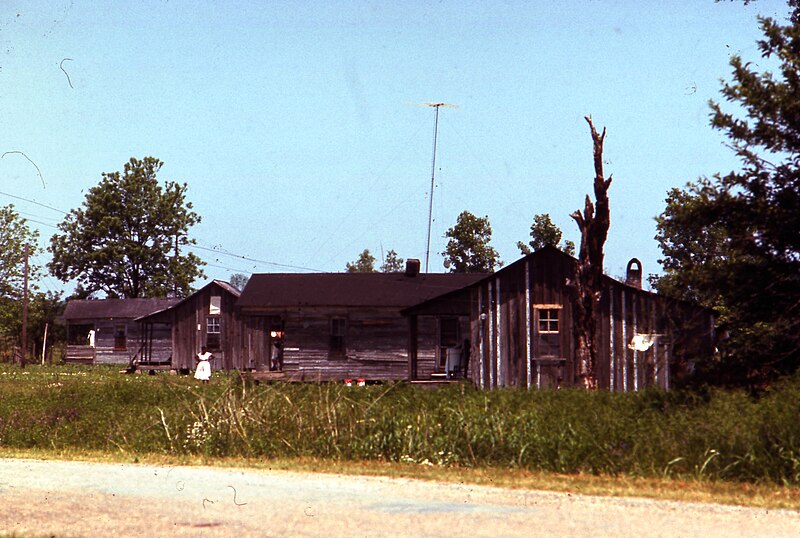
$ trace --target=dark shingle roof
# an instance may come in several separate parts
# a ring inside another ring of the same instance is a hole
[[[427,273],[409,277],[402,273],[332,273],[310,274],[252,274],[236,305],[245,308],[268,308],[317,306],[332,307],[389,307],[404,308],[443,294],[469,285],[483,278],[485,274],[437,274]]]
[[[96,319],[133,319],[166,308],[177,303],[181,299],[165,299],[135,298],[133,299],[112,299],[90,300],[71,300],[67,303],[64,314],[65,320]]]

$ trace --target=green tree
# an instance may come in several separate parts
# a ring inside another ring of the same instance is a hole
[[[230,284],[240,291],[244,290],[249,278],[246,274],[236,273],[231,275],[229,282]]]
[[[29,282],[34,283],[41,276],[41,268],[31,261],[42,251],[38,246],[38,232],[29,228],[27,221],[18,214],[12,204],[0,208],[0,297],[6,297],[18,301],[22,296],[25,260],[25,244],[29,245],[29,253],[28,274]]]
[[[63,318],[66,303],[61,292],[49,291],[45,293],[39,292],[33,296],[29,306],[29,320],[28,333],[32,339],[34,348],[37,353],[36,360],[40,360],[46,329],[48,351],[47,356],[51,362],[59,361],[62,357],[56,353],[64,350],[59,348],[59,344],[66,344],[66,325]]]
[[[371,255],[369,250],[365,249],[359,256],[357,260],[353,262],[347,262],[346,267],[346,271],[350,273],[370,273],[377,272],[374,266],[376,260],[374,256]]]
[[[48,346],[65,341],[65,326],[61,318],[65,305],[61,293],[32,291],[29,293],[27,330],[28,340],[28,353],[26,357],[26,362],[39,360],[44,338],[45,325],[47,327],[47,338]],[[19,349],[22,324],[22,300],[3,297],[0,300],[0,351],[7,355],[11,349]],[[37,356],[31,357],[31,352]]]
[[[474,215],[468,211],[463,211],[458,217],[455,226],[447,231],[445,235],[449,240],[443,254],[445,267],[454,273],[493,272],[496,267],[502,267],[497,251],[490,244],[492,231],[488,216],[481,218]]]
[[[562,235],[562,231],[552,222],[549,213],[535,215],[530,230],[530,235],[531,239],[527,245],[520,240],[517,245],[523,255],[527,255],[548,245],[556,247],[568,254],[574,256],[575,252],[575,243],[569,240],[565,240],[561,245]]]
[[[704,362],[702,371],[721,381],[733,384],[761,385],[779,375],[796,371],[800,365],[800,23],[782,26],[771,19],[759,19],[765,38],[758,43],[762,56],[772,65],[778,66],[778,72],[756,71],[758,65],[734,56],[731,60],[734,81],[723,83],[722,95],[734,105],[738,114],[726,112],[720,104],[712,101],[711,126],[728,136],[730,146],[742,160],[742,169],[728,174],[701,178],[682,189],[672,189],[666,200],[666,209],[657,219],[657,239],[662,250],[664,274],[654,284],[659,291],[694,300],[718,310],[721,324],[731,336],[721,343],[722,359]]]
[[[162,188],[156,176],[164,163],[154,157],[145,157],[142,161],[132,157],[124,166],[123,172],[103,173],[100,183],[89,190],[82,208],[72,210],[58,227],[62,233],[52,236],[50,248],[53,258],[48,266],[52,274],[64,282],[75,279],[82,288],[89,292],[103,292],[110,297],[164,297],[176,291],[178,296],[187,296],[191,291],[191,283],[204,275],[201,268],[204,263],[192,253],[179,249],[195,242],[187,237],[188,229],[202,218],[192,210],[192,204],[184,199],[188,185],[167,181]]]
[[[41,250],[38,246],[38,232],[29,227],[26,220],[17,213],[13,205],[0,207],[0,331],[2,354],[7,355],[11,349],[19,347],[22,324],[22,308],[25,274],[25,249],[28,244],[28,286],[31,303],[35,296],[37,288],[37,281],[41,275],[41,268],[34,262]],[[29,321],[28,326],[30,330],[33,310],[29,308]]]
[[[404,262],[403,258],[400,258],[394,250],[389,250],[387,253],[384,261],[380,268],[380,271],[386,273],[391,273],[404,272],[405,268]]]

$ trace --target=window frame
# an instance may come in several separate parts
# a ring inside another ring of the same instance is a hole
[[[208,315],[205,319],[205,338],[206,348],[210,351],[220,351],[222,347],[222,333],[221,329],[222,321],[222,316],[218,315]]]
[[[540,334],[556,334],[560,333],[560,309],[552,308],[537,308],[537,329]],[[543,324],[548,328],[543,329]]]
[[[535,347],[535,358],[563,358],[562,332],[561,334],[563,305],[557,304],[532,304],[533,316],[533,344]]]

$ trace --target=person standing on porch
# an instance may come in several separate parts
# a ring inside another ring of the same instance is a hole
[[[271,371],[281,371],[283,367],[283,346],[281,340],[276,339],[273,344],[273,348],[272,352],[270,368]]]
[[[205,346],[203,346],[200,353],[197,354],[196,359],[197,363],[196,370],[194,375],[195,379],[200,380],[203,384],[207,384],[211,376],[211,368],[210,361],[214,358],[212,353],[208,352]]]

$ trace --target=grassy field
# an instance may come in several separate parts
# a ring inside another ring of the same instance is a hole
[[[704,393],[649,391],[632,394],[588,393],[577,390],[546,391],[502,390],[483,392],[464,384],[431,391],[401,383],[349,388],[339,384],[282,384],[256,385],[236,374],[216,373],[209,385],[199,385],[192,378],[167,375],[123,375],[115,368],[27,367],[0,366],[0,455],[247,466],[403,476],[561,490],[583,493],[649,496],[800,509],[800,380],[790,380],[754,400],[745,393],[710,390]]]

